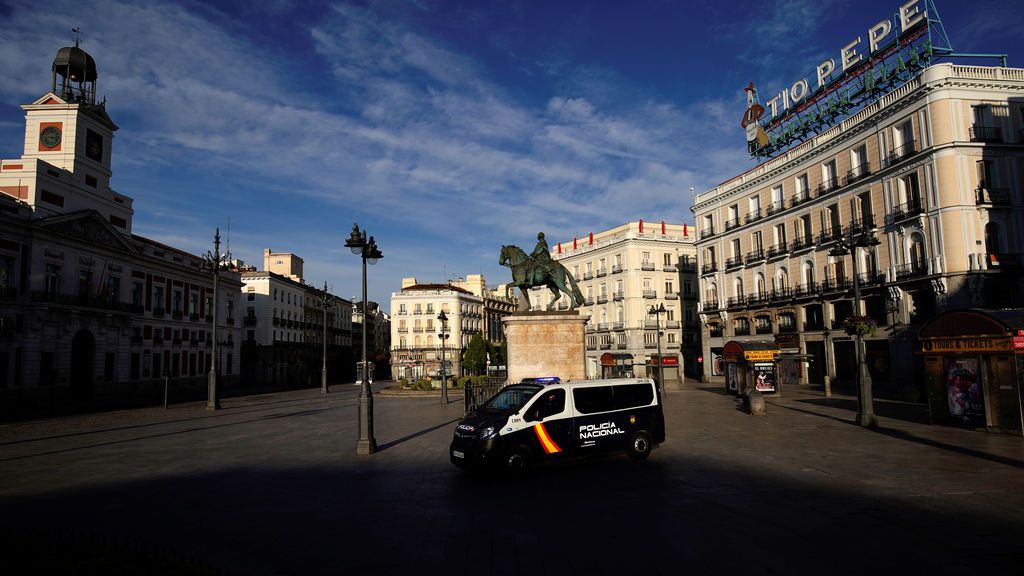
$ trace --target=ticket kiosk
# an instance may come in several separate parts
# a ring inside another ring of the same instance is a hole
[[[781,390],[777,383],[776,364],[780,351],[773,341],[729,341],[723,348],[724,367],[727,393],[741,396],[747,388],[753,388],[767,395],[781,395]]]

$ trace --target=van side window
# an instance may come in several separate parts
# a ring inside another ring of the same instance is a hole
[[[649,384],[633,384],[629,385],[616,386],[614,390],[615,409],[625,409],[651,405],[654,399],[653,387]]]
[[[574,403],[578,412],[587,414],[610,411],[615,409],[612,391],[612,387],[608,386],[596,387],[577,388],[573,390],[573,395]]]
[[[537,400],[530,410],[530,412],[527,416],[527,421],[538,421],[552,415],[558,414],[564,411],[565,403],[565,390],[561,389],[552,389],[545,393],[544,397]]]

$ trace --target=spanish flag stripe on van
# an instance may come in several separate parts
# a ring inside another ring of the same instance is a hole
[[[544,426],[543,423],[539,423],[534,426],[535,432],[543,447],[546,454],[551,454],[560,452],[561,450],[555,442],[551,439]]]

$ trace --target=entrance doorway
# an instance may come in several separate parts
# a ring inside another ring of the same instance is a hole
[[[70,385],[71,399],[76,402],[83,402],[91,400],[93,395],[93,374],[95,359],[95,339],[89,330],[82,329],[75,334],[72,341],[71,352]]]

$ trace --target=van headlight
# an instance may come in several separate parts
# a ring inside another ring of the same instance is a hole
[[[496,434],[494,427],[485,427],[480,432],[479,438],[483,440],[493,438]]]

